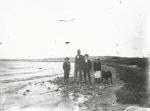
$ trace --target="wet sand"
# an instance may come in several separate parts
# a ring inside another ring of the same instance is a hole
[[[121,87],[122,87],[123,83],[116,77],[117,73],[113,67],[107,65],[107,70],[111,70],[113,74],[113,84],[106,85],[104,84],[99,85],[93,84],[91,84],[93,85],[81,83],[83,84],[74,83],[73,80],[73,64],[71,64],[72,68],[70,76],[70,84],[68,85],[64,85],[62,75],[63,77],[62,64],[63,63],[37,62],[21,62],[7,61],[7,63],[3,61],[2,63],[1,61],[0,76],[0,87],[1,95],[0,100],[1,110],[4,111],[34,111],[32,110],[39,111],[117,111],[121,111],[127,107],[129,105],[123,105],[116,102],[115,92]],[[106,66],[103,66],[103,68],[106,68]]]

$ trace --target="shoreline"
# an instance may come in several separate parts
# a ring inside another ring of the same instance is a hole
[[[80,101],[80,106],[85,108],[86,106],[86,110],[84,111],[91,111],[95,110],[99,111],[103,110],[102,111],[108,110],[109,111],[116,111],[121,110],[121,111],[128,107],[130,105],[124,105],[117,102],[116,101],[116,91],[122,87],[123,87],[124,84],[119,80],[114,80],[113,82],[115,83],[106,85],[104,84],[98,85],[93,83],[92,85],[83,83],[82,84],[76,83],[73,82],[73,77],[70,78],[70,84],[66,85],[63,84],[63,78],[61,77],[57,77],[56,79],[51,82],[57,84],[62,90],[66,90],[72,93],[77,96],[78,95],[79,95],[85,98],[85,100],[81,102]],[[112,67],[109,66],[110,69],[111,67],[113,71],[115,71]],[[116,79],[116,75],[112,78],[115,79]]]
[[[4,88],[8,89],[8,93],[6,90],[6,101],[3,103],[8,104],[8,106],[5,111],[30,111],[30,109],[32,109],[38,111],[59,111],[57,110],[66,111],[125,111],[129,107],[134,105],[132,104],[122,104],[117,102],[116,92],[124,86],[124,82],[121,81],[118,77],[119,72],[115,69],[118,67],[113,66],[109,63],[110,64],[103,63],[102,67],[103,69],[112,71],[113,75],[113,83],[107,85],[103,84],[99,85],[92,83],[92,85],[83,83],[82,84],[74,83],[73,73],[71,73],[70,80],[70,84],[68,85],[64,85],[63,82],[63,73],[59,73],[58,75],[50,74],[54,76],[48,76],[44,78],[35,78],[35,80],[31,80],[27,78],[26,79],[28,80],[24,81],[19,81],[3,84]],[[38,72],[37,72],[36,76],[38,77],[37,73],[38,74],[44,76],[43,74],[47,75],[50,71],[51,69],[45,67],[44,69],[48,69],[43,72],[44,73]],[[39,67],[35,66],[35,69],[42,70],[43,67],[39,69]],[[93,80],[93,74],[91,77],[92,77]],[[136,107],[139,105],[135,105]]]

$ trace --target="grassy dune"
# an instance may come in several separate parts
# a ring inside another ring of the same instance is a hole
[[[116,92],[117,100],[119,102],[125,104],[137,104],[137,105],[149,107],[150,105],[148,103],[148,94],[149,96],[148,90],[148,86],[147,88],[148,83],[147,79],[148,73],[148,59],[146,58],[125,58],[113,57],[115,58],[108,59],[107,62],[108,65],[113,65],[118,73],[119,75],[118,74],[119,79],[123,81],[126,84],[123,87]],[[130,66],[134,66],[135,67],[130,67]]]

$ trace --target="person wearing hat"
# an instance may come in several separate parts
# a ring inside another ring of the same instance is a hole
[[[70,64],[69,59],[70,58],[66,57],[63,64],[64,76],[64,84],[68,84],[69,75],[70,71]]]
[[[101,66],[100,59],[95,59],[95,61],[93,65],[94,73],[94,78],[96,83],[101,83]]]
[[[81,52],[79,48],[77,51],[77,55],[75,57],[75,70],[74,74],[75,78],[75,83],[76,81],[78,72],[79,74],[79,80],[80,84],[82,80],[82,75],[84,62],[84,57],[85,56],[81,55]]]
[[[91,59],[90,61],[88,57],[90,56],[87,54],[85,54],[84,57],[84,72],[83,70],[84,74],[84,81],[86,84],[86,77],[88,76],[89,81],[91,84],[91,76],[90,73],[92,64],[91,66]]]

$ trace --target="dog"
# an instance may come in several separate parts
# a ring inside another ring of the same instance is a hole
[[[110,80],[111,84],[112,82],[112,75],[111,71],[102,71],[101,75],[102,73],[102,83],[108,84]]]

